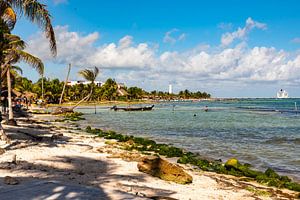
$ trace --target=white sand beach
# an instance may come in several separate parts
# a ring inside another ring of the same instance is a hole
[[[104,139],[88,134],[78,129],[75,123],[71,123],[53,122],[55,117],[48,115],[36,115],[30,120],[26,120],[18,121],[19,126],[15,127],[3,125],[6,131],[12,138],[12,145],[1,143],[1,147],[6,151],[0,156],[0,199],[5,199],[5,194],[1,193],[4,189],[23,186],[30,182],[47,181],[58,181],[63,184],[70,184],[97,188],[103,192],[98,196],[93,196],[93,199],[178,199],[182,200],[213,199],[254,199],[292,199],[297,193],[287,190],[282,190],[263,186],[256,183],[251,183],[242,181],[235,177],[222,175],[214,173],[199,171],[190,166],[186,166],[182,165],[185,169],[193,178],[193,183],[184,185],[162,180],[139,171],[135,159],[122,159],[120,154],[126,154],[125,151],[114,147],[113,142],[105,143]],[[76,199],[76,192],[73,195],[64,193],[58,188],[50,190],[48,196],[39,196],[38,190],[33,199],[69,199]],[[7,176],[11,177],[18,183],[15,185],[7,185],[4,180]],[[26,133],[43,137],[40,141],[34,141],[32,137],[29,137]],[[169,161],[175,162],[175,160],[169,159]]]

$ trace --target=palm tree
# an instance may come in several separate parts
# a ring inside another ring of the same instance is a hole
[[[51,23],[51,16],[48,11],[46,5],[42,4],[37,0],[0,0],[0,64],[1,68],[4,64],[4,55],[3,50],[5,43],[4,33],[10,33],[13,29],[18,19],[17,14],[24,16],[32,22],[37,24],[45,33],[46,37],[49,39],[50,47],[53,56],[56,56],[57,50],[54,30]],[[1,90],[1,78],[0,80],[0,92]]]
[[[3,50],[5,64],[3,67],[3,74],[6,73],[7,78],[8,96],[9,116],[9,120],[8,120],[12,125],[16,124],[13,115],[12,107],[11,94],[12,89],[11,86],[11,76],[12,64],[16,63],[20,61],[23,61],[30,65],[37,70],[39,74],[42,74],[44,70],[44,66],[41,60],[38,58],[24,51],[24,50],[26,46],[24,41],[22,40],[18,36],[7,33],[3,35],[7,42],[4,46],[4,52]]]
[[[76,105],[72,107],[72,110],[74,110],[78,105],[84,101],[88,100],[91,96],[93,93],[94,83],[99,73],[99,68],[95,67],[94,67],[93,71],[92,69],[86,69],[79,71],[79,75],[80,75],[85,79],[88,81],[90,81],[90,93],[85,97],[79,101]]]
[[[5,41],[4,34],[6,33],[10,33],[14,27],[16,23],[17,19],[17,15],[15,11],[22,16],[23,15],[32,22],[38,24],[43,31],[44,31],[46,36],[49,40],[51,51],[54,57],[57,52],[55,36],[51,21],[51,16],[46,8],[46,5],[42,4],[37,0],[0,0],[0,71],[2,70],[2,66],[6,66],[7,64],[4,60],[4,54],[3,50],[4,50]],[[5,133],[3,128],[0,122],[0,131],[1,139],[6,140],[7,143],[9,140]],[[0,97],[1,95],[1,76],[0,78]]]
[[[1,0],[0,3],[0,41],[2,41],[4,33],[9,33],[14,27],[18,19],[17,14],[24,16],[32,22],[37,24],[45,33],[46,36],[49,40],[51,52],[55,56],[57,52],[56,45],[55,35],[54,30],[52,26],[51,20],[51,16],[48,11],[46,5],[42,4],[37,0]],[[0,43],[0,54],[2,49],[2,47]]]
[[[21,93],[23,94],[27,92],[32,92],[33,86],[33,85],[32,81],[28,79],[25,77],[17,76],[16,79],[15,89]]]

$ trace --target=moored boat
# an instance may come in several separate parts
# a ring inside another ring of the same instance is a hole
[[[140,107],[121,107],[113,106],[111,109],[115,111],[121,110],[126,111],[149,111],[153,109],[154,105],[150,106]]]

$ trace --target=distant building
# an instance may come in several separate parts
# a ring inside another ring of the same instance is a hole
[[[173,89],[171,84],[169,84],[169,94],[173,94]]]
[[[125,84],[123,83],[117,83],[118,89],[122,89],[125,88]]]
[[[67,84],[69,86],[79,85],[80,84],[87,85],[91,83],[91,81],[68,81]],[[96,81],[94,82],[97,87],[101,87],[103,84],[103,83],[99,81]]]

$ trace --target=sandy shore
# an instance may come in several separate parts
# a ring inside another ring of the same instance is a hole
[[[12,144],[8,146],[1,142],[0,147],[6,150],[0,157],[0,187],[5,188],[4,177],[9,176],[18,180],[19,184],[25,184],[29,181],[36,180],[55,180],[67,183],[90,186],[101,189],[106,194],[98,199],[125,199],[125,195],[132,195],[133,199],[166,199],[168,198],[193,200],[200,199],[293,199],[296,193],[288,190],[281,190],[260,185],[256,183],[251,183],[242,181],[235,177],[200,171],[196,170],[192,166],[182,165],[185,169],[193,178],[193,183],[186,185],[182,185],[162,180],[138,171],[137,162],[131,160],[119,158],[120,153],[127,153],[109,144],[103,139],[87,134],[79,129],[77,123],[58,122],[54,122],[54,117],[47,115],[34,115],[32,120],[18,119],[18,127],[4,126],[6,133],[12,137]],[[35,135],[39,137],[35,139],[27,135]],[[176,160],[168,160],[174,162]]]

